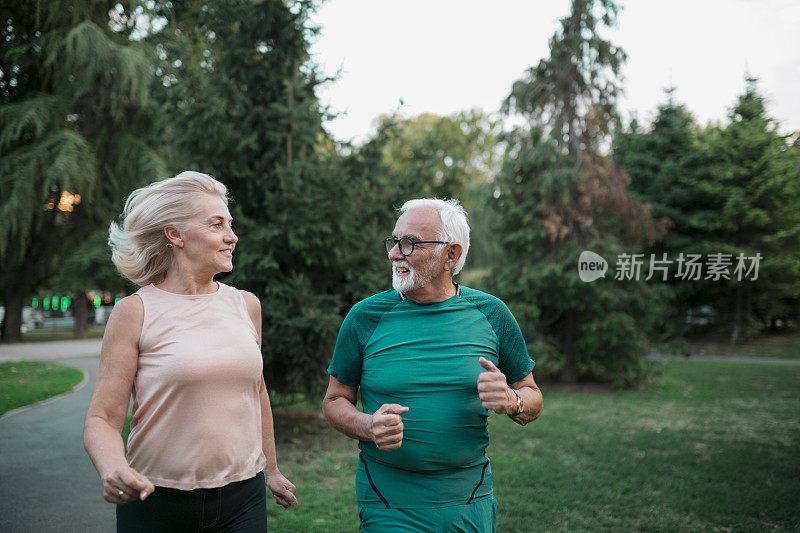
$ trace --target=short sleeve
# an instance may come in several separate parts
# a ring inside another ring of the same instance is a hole
[[[362,366],[362,347],[358,335],[357,305],[347,315],[339,331],[330,365],[327,370],[329,374],[345,385],[356,387],[360,385]]]
[[[499,330],[499,369],[506,377],[509,384],[519,381],[532,372],[535,364],[528,353],[526,345],[521,330],[512,313],[504,303],[498,301],[499,312],[501,323]]]

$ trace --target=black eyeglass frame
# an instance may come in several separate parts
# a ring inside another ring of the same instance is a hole
[[[417,241],[409,237],[402,237],[398,240],[392,236],[389,236],[384,239],[384,243],[387,254],[401,241],[405,240],[411,243],[411,251],[407,254],[402,252],[402,246],[398,246],[398,251],[405,257],[412,255],[414,251],[414,247],[418,244],[451,244],[451,241]]]

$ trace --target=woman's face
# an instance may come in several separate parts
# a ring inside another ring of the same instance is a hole
[[[229,272],[233,269],[232,254],[238,239],[232,228],[232,218],[227,206],[222,198],[214,195],[204,194],[198,197],[199,207],[199,213],[189,221],[187,228],[183,233],[183,254],[192,266],[202,271],[211,271],[212,275],[221,272]]]

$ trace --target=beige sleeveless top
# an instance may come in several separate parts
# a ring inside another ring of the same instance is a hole
[[[220,283],[216,293],[201,295],[185,295],[170,293],[148,284],[137,292],[144,305],[144,318],[139,344],[138,367],[133,386],[133,410],[127,457],[130,465],[157,486],[187,490],[218,487],[252,477],[264,468],[266,460],[262,450],[262,430],[259,391],[262,368],[262,359],[256,331],[248,314],[243,296],[234,288]]]

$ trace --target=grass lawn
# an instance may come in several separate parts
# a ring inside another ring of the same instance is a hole
[[[759,338],[753,339],[741,345],[731,346],[726,343],[695,343],[691,345],[692,350],[690,353],[701,355],[755,357],[761,357],[787,359],[800,359],[800,333],[789,333],[778,335],[765,335]]]
[[[800,368],[736,363],[672,361],[664,364],[664,372],[647,390],[593,395],[545,389],[545,411],[541,419],[522,429],[503,416],[491,415],[491,444],[488,451],[493,466],[495,492],[499,503],[498,532],[571,531],[786,531],[800,528]],[[353,489],[357,444],[327,427],[317,410],[280,408],[275,413],[281,471],[297,485],[301,507],[286,512],[271,502],[269,509],[271,532],[355,532],[359,529]]]
[[[0,415],[16,408],[35,403],[70,390],[83,380],[83,374],[79,370],[61,365],[39,362],[25,361],[21,362],[0,363]]]

